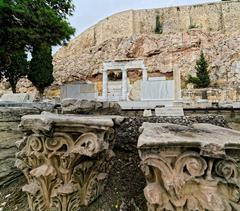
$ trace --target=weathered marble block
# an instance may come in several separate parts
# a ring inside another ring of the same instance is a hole
[[[202,211],[208,210],[215,211],[227,211],[240,210],[240,177],[239,173],[240,153],[240,132],[208,124],[195,124],[190,127],[171,124],[151,123],[143,123],[141,130],[141,134],[138,141],[138,147],[141,160],[141,167],[145,175],[147,185],[144,190],[145,197],[147,201],[149,211],[160,211],[165,210],[176,211],[191,211],[195,210]]]
[[[184,112],[182,107],[165,107],[161,108],[155,108],[155,115],[158,116],[166,116],[164,117],[169,116],[184,116]]]
[[[57,115],[47,113],[40,115],[28,115],[23,117],[20,126],[26,135],[23,140],[19,141],[17,144],[20,151],[17,155],[16,166],[23,171],[27,180],[28,184],[24,185],[23,189],[28,195],[28,199],[30,210],[35,211],[46,211],[51,210],[72,211],[79,210],[81,206],[87,206],[100,195],[103,190],[111,163],[111,158],[113,155],[112,148],[114,137],[114,129],[113,131],[114,122],[113,117],[93,117],[66,115]]]

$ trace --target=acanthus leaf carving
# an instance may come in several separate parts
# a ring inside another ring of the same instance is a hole
[[[233,179],[237,179],[239,176],[239,172],[237,162],[232,159],[224,159],[226,160],[221,160],[217,162],[215,169],[215,173],[216,172],[218,176],[225,178],[227,181]]]
[[[108,171],[111,166],[110,158],[109,154],[113,154],[109,148],[107,141],[102,139],[106,130],[97,130],[93,132],[91,128],[91,132],[80,133],[77,137],[76,134],[55,132],[50,137],[40,133],[34,134],[29,134],[21,151],[17,156],[18,158],[15,165],[23,171],[29,183],[22,188],[28,195],[29,208],[33,211],[48,211],[52,210],[73,211],[79,210],[80,206],[85,206],[92,202],[97,197],[101,194],[108,174]]]
[[[32,195],[36,195],[39,190],[40,192],[40,188],[39,185],[38,185],[35,183],[31,183],[24,185],[22,189],[24,192],[27,192],[31,194]]]
[[[195,123],[188,126],[166,123],[150,123],[146,122],[142,124],[141,134],[138,140],[138,148],[144,171],[147,184],[145,191],[145,196],[148,202],[148,210],[151,211],[179,210],[184,211],[235,211],[240,210],[240,177],[239,172],[240,168],[240,145],[239,140],[240,132],[209,124],[203,123]]]
[[[147,181],[147,185],[143,191],[148,202],[148,211],[174,210],[181,210],[185,211],[198,210],[217,210],[226,211],[237,210],[240,208],[239,169],[237,162],[233,159],[228,158],[224,159],[205,157],[194,151],[188,151],[170,159],[156,153],[149,153],[145,152],[142,156],[142,169],[145,175]],[[164,155],[168,153],[165,152]]]
[[[91,157],[100,152],[101,151],[101,147],[103,147],[101,143],[99,143],[98,138],[95,134],[91,133],[84,133],[86,134],[82,134],[76,141],[76,143],[74,147],[71,151],[71,153],[74,153],[84,155]]]

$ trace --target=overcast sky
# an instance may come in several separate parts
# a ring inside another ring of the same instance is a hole
[[[198,4],[212,2],[219,2],[219,0],[73,0],[75,7],[75,11],[73,15],[69,19],[72,26],[76,28],[76,32],[74,36],[78,36],[82,32],[99,21],[115,13],[131,9],[138,9],[159,8],[173,6],[185,5]],[[53,52],[54,54],[59,47],[53,47]]]

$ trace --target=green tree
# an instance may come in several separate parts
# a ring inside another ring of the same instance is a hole
[[[11,65],[8,65],[5,69],[4,75],[8,82],[10,83],[12,90],[13,93],[16,93],[16,86],[19,79],[26,75],[28,71],[28,67],[27,56],[25,52],[25,49],[21,49],[17,51],[16,51],[12,54],[10,59],[11,61]]]
[[[158,34],[162,34],[163,33],[162,24],[160,22],[160,17],[158,14],[156,17],[156,22],[155,33]]]
[[[29,50],[33,52],[33,46],[37,46],[43,43],[45,43],[50,46],[66,44],[75,30],[72,28],[66,18],[73,13],[74,7],[71,0],[2,0],[0,7],[0,79],[5,78],[13,77],[9,71],[9,70],[14,68],[8,68],[16,63],[13,59],[16,59],[15,54],[21,49]]]
[[[70,0],[19,0],[19,10],[25,11],[24,15],[21,18],[24,28],[28,30],[28,34],[27,34],[30,46],[35,45],[39,43],[46,43],[52,46],[57,45],[65,44],[71,37],[71,36],[76,31],[72,28],[67,20],[67,17],[72,14],[73,9],[74,9],[73,5]]]
[[[0,73],[1,80],[4,76],[4,73],[6,73],[6,69],[9,65],[13,64],[12,59],[16,58],[14,55],[18,54],[20,48],[21,49],[25,49],[26,43],[26,39],[23,38],[24,34],[27,34],[22,26],[22,22],[16,16],[17,10],[19,14],[22,11],[18,11],[17,6],[10,0],[3,0],[1,4],[0,5],[0,71],[1,75]]]
[[[40,99],[42,99],[45,88],[51,85],[54,80],[52,73],[53,73],[52,56],[51,46],[45,44],[41,44],[41,45],[33,47],[32,56],[32,58],[30,62],[30,70],[28,76],[28,78],[38,90]]]
[[[205,88],[209,86],[210,84],[210,80],[208,70],[208,65],[207,60],[206,60],[203,52],[201,52],[199,60],[197,60],[195,68],[197,72],[196,74],[196,78],[190,75],[189,74],[188,83],[192,83],[198,88]]]

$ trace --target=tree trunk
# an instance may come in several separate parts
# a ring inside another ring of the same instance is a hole
[[[13,83],[11,83],[10,81],[11,88],[13,93],[16,93],[16,83],[11,82]]]
[[[38,92],[39,100],[42,101],[43,100],[44,88],[38,88]]]

